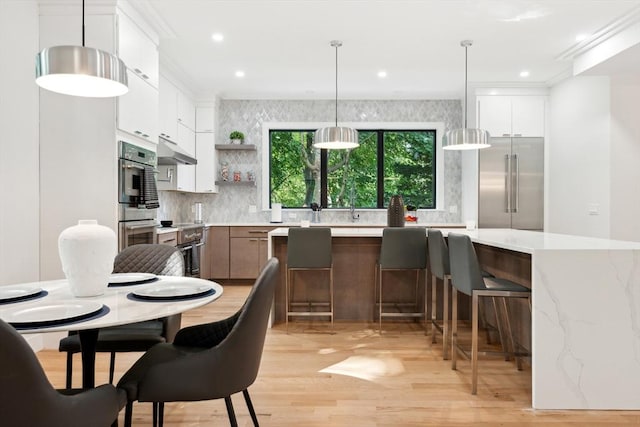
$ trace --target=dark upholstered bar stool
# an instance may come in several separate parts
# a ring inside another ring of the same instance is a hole
[[[432,229],[427,230],[428,247],[430,270],[432,274],[432,306],[431,319],[432,343],[436,343],[436,330],[440,331],[443,336],[443,359],[448,360],[449,356],[449,291],[450,272],[448,247],[440,230]],[[438,325],[437,320],[437,279],[443,280],[443,311],[442,326]]]
[[[480,297],[497,297],[502,299],[506,323],[511,344],[511,350],[505,349],[505,353],[509,351],[516,356],[518,369],[521,369],[519,357],[521,353],[516,353],[514,349],[515,345],[510,325],[508,309],[505,298],[525,298],[530,299],[531,293],[529,289],[508,280],[492,277],[483,277],[479,265],[474,248],[469,237],[461,234],[449,233],[448,238],[452,286],[453,284],[452,301],[452,369],[456,370],[457,350],[464,351],[457,343],[457,290],[472,297],[472,346],[471,350],[472,378],[472,395],[477,393],[478,326],[478,305]],[[506,345],[503,339],[503,350]]]
[[[289,228],[287,246],[286,283],[286,326],[288,331],[289,316],[322,316],[329,317],[333,327],[334,314],[333,270],[332,259],[332,239],[330,227],[312,227],[310,228]],[[328,272],[328,297],[326,301],[314,301],[308,300],[303,302],[294,300],[295,286],[294,280],[296,271],[315,270]],[[306,311],[291,310],[295,306],[308,306]],[[325,306],[328,310],[320,311],[314,311],[313,306]]]
[[[419,310],[419,292],[418,294],[420,272],[424,271],[426,276],[427,252],[427,241],[425,227],[413,227],[409,228],[384,228],[380,255],[375,274],[377,281],[377,297],[375,302],[378,306],[378,314],[380,334],[382,330],[382,317],[424,317],[426,323],[427,319],[426,312],[426,292],[424,292],[425,301],[422,310]],[[387,305],[401,306],[405,304],[397,302],[383,302],[383,272],[396,270],[415,270],[416,274],[415,289],[415,312],[385,312],[382,306]]]

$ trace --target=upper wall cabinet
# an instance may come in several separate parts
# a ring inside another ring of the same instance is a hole
[[[178,141],[178,133],[177,129],[178,125],[177,116],[177,110],[178,90],[176,86],[171,83],[168,79],[161,75],[159,79],[159,126],[160,136],[177,143]]]
[[[196,132],[205,132],[209,133],[214,132],[214,107],[198,107],[196,110]]]
[[[118,13],[118,56],[123,60],[127,67],[132,73],[137,75],[157,89],[159,84],[159,56],[157,47],[153,40],[146,35],[130,18],[123,13]]]
[[[545,96],[534,95],[530,96],[500,96],[484,95],[477,97],[477,119],[478,127],[488,131],[492,137],[511,136],[520,136],[543,137],[545,128]]]
[[[117,127],[121,130],[129,133],[154,143],[158,143],[158,91],[141,78],[136,76],[129,72],[129,92],[117,98]]]
[[[181,92],[178,92],[177,103],[177,114],[178,122],[182,124],[187,127],[193,131],[197,130],[195,126],[196,118],[195,105],[188,97]]]

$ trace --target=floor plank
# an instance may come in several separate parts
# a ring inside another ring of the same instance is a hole
[[[282,325],[268,331],[260,373],[250,391],[261,425],[282,427],[349,426],[375,427],[422,426],[535,426],[539,425],[572,426],[640,425],[640,411],[535,411],[530,408],[531,394],[531,371],[517,371],[514,363],[498,358],[480,359],[478,396],[470,395],[470,362],[460,359],[457,372],[450,369],[450,362],[442,360],[441,340],[433,347],[418,324],[410,322],[385,322],[382,337],[377,331],[377,324],[338,323],[332,332],[322,320],[312,323],[302,320],[291,327],[288,335]],[[224,400],[207,402],[171,403],[165,404],[165,426],[227,426],[228,422]],[[249,286],[225,286],[224,295],[214,304],[183,314],[183,326],[221,319],[235,312],[242,304],[249,290]],[[65,356],[57,351],[48,350],[37,353],[53,386],[64,386]],[[134,408],[134,426],[151,426],[151,404],[135,403]],[[242,395],[235,395],[233,401],[240,426],[252,426]],[[96,383],[106,382],[108,377],[108,354],[98,354],[96,364]],[[140,354],[117,354],[116,381],[135,360]],[[77,386],[80,381],[80,359],[76,355],[74,379]]]

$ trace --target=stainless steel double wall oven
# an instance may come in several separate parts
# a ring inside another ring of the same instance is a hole
[[[119,250],[132,245],[146,243],[156,243],[156,228],[157,208],[159,207],[155,176],[157,161],[156,153],[124,141],[119,141],[119,211],[118,215],[119,235]]]

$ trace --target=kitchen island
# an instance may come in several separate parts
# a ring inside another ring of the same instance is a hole
[[[507,277],[532,288],[532,406],[537,409],[640,409],[640,243],[507,229],[451,230],[442,229],[445,235],[450,231],[469,235],[474,243],[483,266],[498,277]],[[332,228],[335,277],[336,319],[369,319],[373,312],[374,267],[380,245],[383,228]],[[269,233],[268,254],[280,258],[283,270],[286,259],[287,228],[278,228]],[[276,295],[274,311],[275,322],[283,321],[284,272]]]

